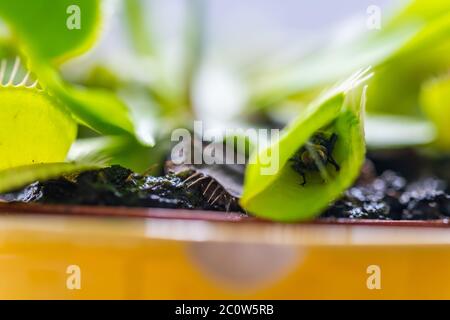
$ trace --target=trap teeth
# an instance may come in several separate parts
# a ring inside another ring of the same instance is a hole
[[[8,71],[8,63],[7,59],[2,59],[0,63],[0,87],[23,87],[31,89],[38,88],[39,90],[39,83],[37,79],[33,81],[30,79],[31,75],[31,72],[25,69],[26,73],[22,79],[17,79],[21,68],[21,62],[19,57],[16,57],[13,65],[10,71],[9,75],[7,75]]]
[[[232,205],[236,205],[236,198],[228,194],[222,185],[212,177],[206,174],[199,172],[194,172],[185,179],[183,183],[186,189],[190,189],[194,187],[199,188],[200,191],[205,201],[208,205],[212,207],[219,204],[224,206],[226,212],[230,212]]]

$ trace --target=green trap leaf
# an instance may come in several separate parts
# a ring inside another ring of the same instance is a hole
[[[0,74],[0,124],[0,155],[0,170],[23,165],[63,161],[72,143],[75,139],[77,130],[76,123],[66,109],[52,97],[38,87],[36,82],[29,84],[28,75],[23,79],[16,81],[19,64],[18,58],[13,67],[8,69],[6,60],[1,61]]]
[[[365,90],[361,91],[354,88],[367,77],[363,73],[358,73],[311,104],[291,125],[286,128],[279,139],[263,150],[253,154],[246,171],[243,195],[241,201],[243,208],[257,216],[278,221],[296,221],[310,219],[314,217],[351,185],[358,176],[365,157],[365,148],[362,113],[365,103]],[[302,180],[300,174],[293,169],[290,160],[295,153],[310,140],[313,135],[324,130],[330,133],[334,133],[339,137],[333,152],[333,157],[341,168],[338,172],[329,166],[322,168],[321,172],[307,172],[308,181],[305,186],[301,186]],[[268,154],[272,161],[277,161],[277,170],[272,174],[266,175]]]

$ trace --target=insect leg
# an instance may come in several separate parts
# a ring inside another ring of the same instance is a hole
[[[301,178],[302,176],[303,182],[300,184],[303,186],[307,185],[306,184],[306,177],[304,172],[300,172]]]
[[[336,171],[340,171],[340,167],[332,156],[333,155],[329,155],[328,160],[329,163],[333,165]]]
[[[328,146],[331,152],[333,150],[336,142],[337,142],[338,136],[337,134],[333,133],[330,137],[328,141]]]
[[[332,155],[332,151],[334,150],[335,145],[338,138],[338,135],[334,133],[333,133],[330,138],[328,143],[329,145],[329,149],[328,162],[333,165],[336,171],[340,171],[340,167],[335,160]]]

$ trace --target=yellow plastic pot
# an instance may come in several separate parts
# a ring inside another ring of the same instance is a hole
[[[116,216],[91,216],[89,207],[81,211],[64,208],[59,209],[71,215],[54,215],[52,211],[36,209],[20,211],[16,208],[9,210],[2,206],[0,220],[0,299],[256,299],[363,299],[450,298],[450,231],[443,222],[432,224],[400,226],[396,225],[306,224],[286,225],[241,219],[234,216],[222,217],[213,215],[196,217],[196,213],[182,211],[142,210],[108,209],[102,211]],[[134,216],[151,216],[151,218],[123,217],[124,214]]]

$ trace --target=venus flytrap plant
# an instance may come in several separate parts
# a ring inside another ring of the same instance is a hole
[[[5,59],[0,62],[0,139],[0,170],[23,165],[38,163],[63,161],[70,147],[76,136],[77,126],[67,109],[39,85],[37,80],[32,78],[29,71],[23,77],[19,77],[20,59],[16,58],[15,63],[10,63]]]
[[[367,94],[368,128],[366,141],[369,148],[420,147],[429,144],[436,136],[433,130],[433,123],[438,129],[440,137],[434,146],[443,147],[443,123],[446,117],[439,117],[435,107],[430,108],[430,99],[423,97],[432,95],[424,93],[423,85],[429,78],[447,71],[450,67],[450,41],[448,36],[450,32],[450,2],[437,0],[411,0],[391,17],[384,19],[380,30],[368,30],[350,42],[332,46],[328,49],[298,61],[284,61],[285,68],[280,68],[278,64],[273,71],[256,73],[257,77],[252,79],[251,102],[252,107],[250,111],[267,108],[278,108],[286,110],[280,102],[290,99],[294,102],[308,103],[316,94],[317,90],[363,65],[373,65],[376,75],[369,81],[370,89]],[[445,95],[433,95],[434,105],[446,105]],[[378,130],[381,124],[386,130]],[[426,120],[423,110],[429,115]]]
[[[105,90],[92,90],[76,87],[65,82],[55,68],[68,59],[81,54],[91,48],[98,36],[100,30],[101,0],[60,0],[56,1],[46,0],[33,1],[21,0],[0,2],[0,16],[8,25],[21,51],[29,60],[30,67],[39,77],[41,83],[45,86],[47,91],[51,93],[64,103],[78,121],[101,133],[108,134],[122,134],[135,135],[134,129],[125,104],[114,94]],[[75,6],[79,8],[73,14],[79,14],[80,28],[74,29],[68,28],[67,21],[71,18],[69,8]]]
[[[365,105],[365,88],[361,84],[371,76],[366,70],[357,73],[341,84],[327,92],[314,102],[309,105],[305,111],[286,128],[279,139],[267,148],[253,154],[246,171],[243,195],[241,199],[241,204],[244,209],[257,216],[279,221],[295,221],[311,219],[317,215],[353,183],[358,176],[365,157],[365,148],[363,124],[363,116]],[[308,181],[303,187],[301,175],[292,168],[290,159],[318,132],[324,132],[337,135],[338,139],[333,151],[333,156],[339,165],[339,172],[329,166],[319,163],[322,168],[316,172],[306,172]],[[272,175],[264,175],[262,170],[265,165],[264,160],[268,154],[273,155],[277,154],[278,149],[279,157],[271,161],[278,161],[278,170]]]
[[[44,83],[53,94],[65,104],[79,122],[102,134],[123,135],[135,135],[134,128],[126,105],[113,93],[107,90],[101,89],[92,89],[77,87],[65,82],[56,70],[45,64],[34,61],[33,70],[42,78]]]
[[[83,53],[92,46],[99,32],[100,18],[100,0],[62,0],[57,2],[48,0],[30,1],[19,0],[0,3],[0,16],[8,26],[11,32],[11,38],[21,53],[27,57],[27,66],[39,79],[39,85],[27,85],[26,75],[24,81],[17,79],[18,62],[13,69],[3,64],[2,79],[11,74],[0,89],[0,97],[2,104],[0,119],[3,123],[0,133],[1,140],[0,149],[2,156],[0,166],[3,188],[18,186],[20,181],[29,183],[35,180],[14,179],[15,176],[45,179],[73,168],[87,168],[92,165],[53,163],[64,161],[69,150],[76,136],[77,120],[99,132],[132,136],[134,132],[126,107],[115,95],[105,90],[91,90],[75,87],[63,81],[57,70],[58,66],[69,58]],[[76,18],[80,28],[69,28],[67,21]],[[78,10],[67,10],[74,7]],[[71,17],[75,13],[78,17]]]

